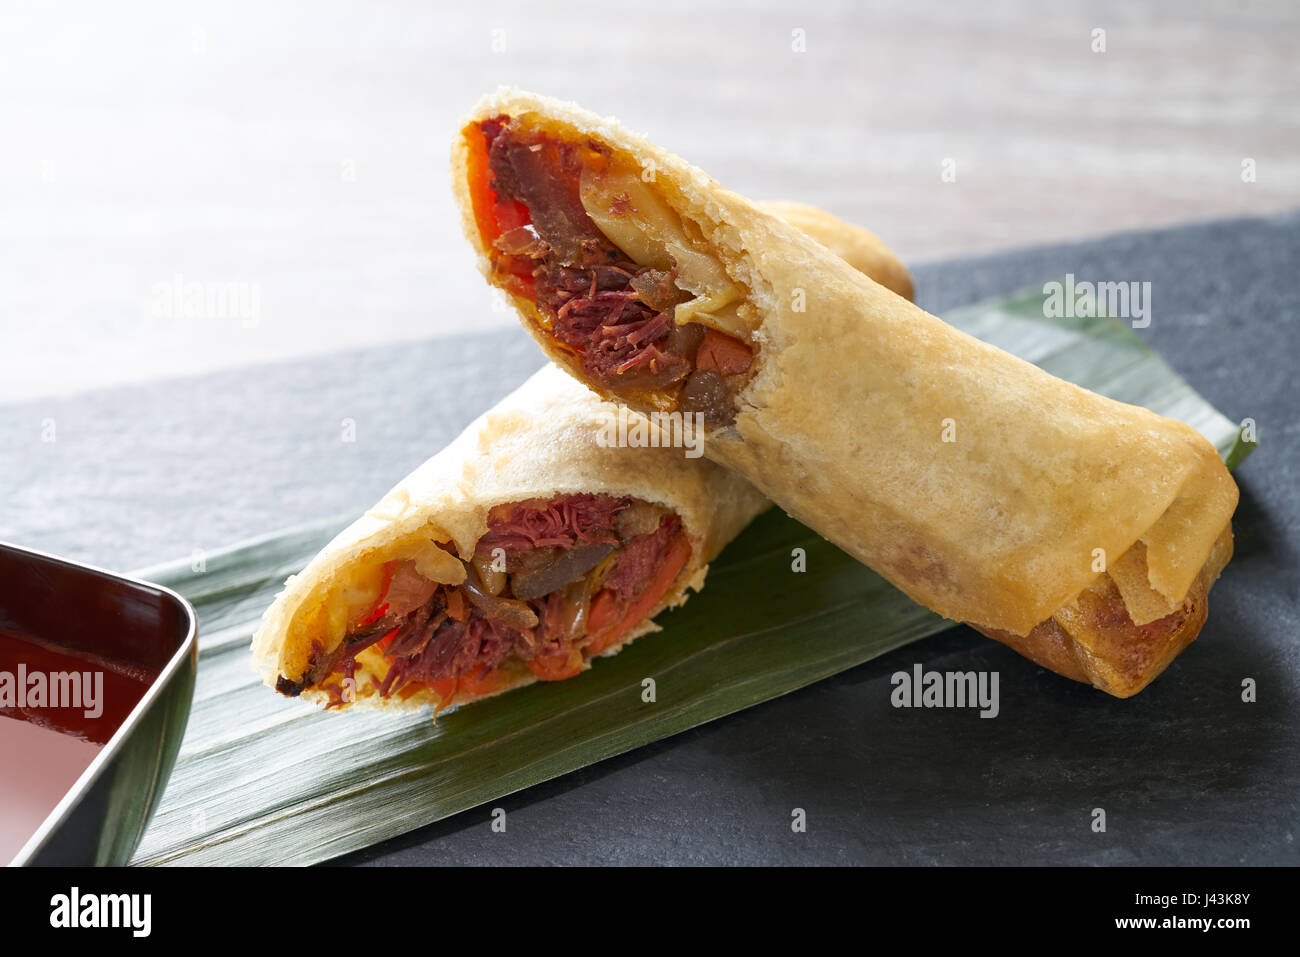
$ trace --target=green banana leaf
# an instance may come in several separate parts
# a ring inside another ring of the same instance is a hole
[[[808,685],[950,626],[809,530],[773,509],[756,521],[713,563],[706,588],[682,608],[660,615],[661,633],[645,637],[577,678],[554,684],[538,684],[443,715],[329,714],[272,693],[250,669],[249,641],[261,615],[288,575],[300,570],[352,515],[285,531],[211,555],[199,571],[186,560],[135,573],[176,589],[194,603],[200,618],[200,662],[192,712],[178,759],[161,804],[132,861],[137,864],[307,865],[341,855]],[[1122,322],[1114,319],[1044,319],[1042,291],[1034,290],[1005,300],[954,310],[947,321],[1065,378],[1122,401],[1143,405],[1198,428],[1233,466],[1254,448],[1235,424],[1207,404]],[[806,573],[791,572],[794,548],[806,550]],[[642,701],[645,678],[655,679],[655,702]]]

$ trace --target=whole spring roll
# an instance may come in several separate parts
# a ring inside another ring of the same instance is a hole
[[[381,502],[332,541],[277,597],[254,640],[255,664],[268,685],[328,707],[443,708],[467,703],[538,680],[561,680],[582,672],[594,657],[613,654],[633,639],[655,630],[654,616],[702,586],[708,562],[770,503],[742,477],[701,457],[685,425],[677,435],[646,420],[640,444],[623,448],[607,441],[618,430],[618,410],[550,364],[467,429],[455,442],[401,482]],[[770,205],[859,268],[869,269],[910,293],[912,280],[901,263],[875,236],[811,206],[778,202]]]
[[[612,121],[548,98],[503,89],[480,104],[453,147],[453,176],[466,230],[489,281],[505,291],[548,357],[602,395],[638,411],[699,412],[709,424],[704,454],[748,478],[783,509],[871,567],[919,603],[1007,644],[1048,668],[1123,698],[1142,689],[1197,635],[1205,619],[1209,587],[1229,558],[1237,488],[1209,441],[1186,425],[1082,389],[952,328],[859,272],[781,219]]]

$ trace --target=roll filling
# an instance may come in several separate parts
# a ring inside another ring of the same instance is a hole
[[[692,551],[679,517],[663,507],[632,498],[603,495],[566,495],[497,506],[489,512],[488,527],[469,559],[460,559],[450,543],[428,542],[425,556],[389,558],[353,572],[362,582],[378,568],[378,596],[370,603],[361,602],[341,641],[331,651],[314,641],[304,672],[295,678],[280,675],[276,690],[293,697],[310,688],[327,692],[332,706],[343,706],[356,691],[358,656],[373,647],[387,666],[373,688],[382,698],[403,697],[426,688],[448,703],[461,693],[487,695],[523,668],[542,680],[563,680],[580,673],[586,660],[608,649],[657,605],[686,565]]]
[[[704,250],[683,221],[643,182],[643,174],[595,143],[570,140],[503,115],[477,123],[471,148],[475,214],[499,282],[509,291],[534,303],[543,332],[575,357],[589,377],[614,394],[646,399],[655,409],[703,414],[712,425],[733,420],[736,395],[752,365],[755,347],[740,314],[745,293]]]

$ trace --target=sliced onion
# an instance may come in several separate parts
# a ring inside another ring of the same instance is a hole
[[[580,177],[580,198],[586,213],[604,235],[638,265],[667,270],[672,269],[673,261],[668,255],[660,234],[678,236],[680,224],[674,230],[670,224],[676,217],[668,207],[633,174],[601,171],[591,164],[585,164]],[[652,231],[645,226],[648,218],[661,228]]]
[[[503,570],[494,569],[495,559],[489,554],[482,554],[476,553],[472,559],[472,565],[486,593],[495,596],[500,595],[506,585],[507,573]]]
[[[693,322],[682,325],[674,322],[664,345],[664,350],[667,354],[688,358],[693,364],[701,341],[705,333],[705,328],[702,324]]]
[[[508,255],[540,258],[545,255],[548,248],[547,244],[536,233],[531,227],[526,226],[513,229],[503,234],[495,240],[494,245],[498,250]]]
[[[637,537],[656,531],[660,524],[663,510],[659,507],[646,502],[638,501],[618,513],[619,536],[625,543]]]
[[[712,424],[725,423],[734,416],[734,401],[724,378],[714,372],[697,370],[687,379],[679,401],[679,409],[684,413],[702,413],[706,421]]]
[[[565,590],[562,600],[561,625],[565,636],[573,641],[586,635],[588,614],[592,591],[590,578],[572,582]]]
[[[597,544],[576,547],[559,553],[552,561],[534,570],[516,573],[512,576],[511,589],[515,597],[521,599],[537,599],[556,591],[579,579],[606,558],[613,550],[614,546],[609,544]]]
[[[419,573],[429,580],[443,584],[454,585],[460,584],[464,577],[464,566],[454,553],[435,542],[432,546],[424,545],[410,555]]]
[[[686,298],[673,282],[671,272],[651,269],[647,269],[634,275],[629,284],[631,288],[646,305],[657,311],[669,310]]]
[[[498,620],[509,627],[519,631],[535,628],[538,624],[538,618],[534,611],[523,601],[500,597],[487,593],[472,566],[468,571],[463,587],[470,602],[480,609],[485,616]]]

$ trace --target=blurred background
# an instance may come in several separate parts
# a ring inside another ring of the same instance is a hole
[[[156,3],[8,4],[0,18],[0,403],[66,394],[94,387],[510,325],[475,269],[450,196],[447,155],[460,118],[483,93],[505,83],[564,98],[619,118],[748,196],[809,201],[871,228],[912,263],[1208,218],[1262,214],[1300,207],[1300,3],[938,3],[662,2],[627,6],[583,2],[450,4],[324,0]],[[192,289],[210,298],[186,306]]]

